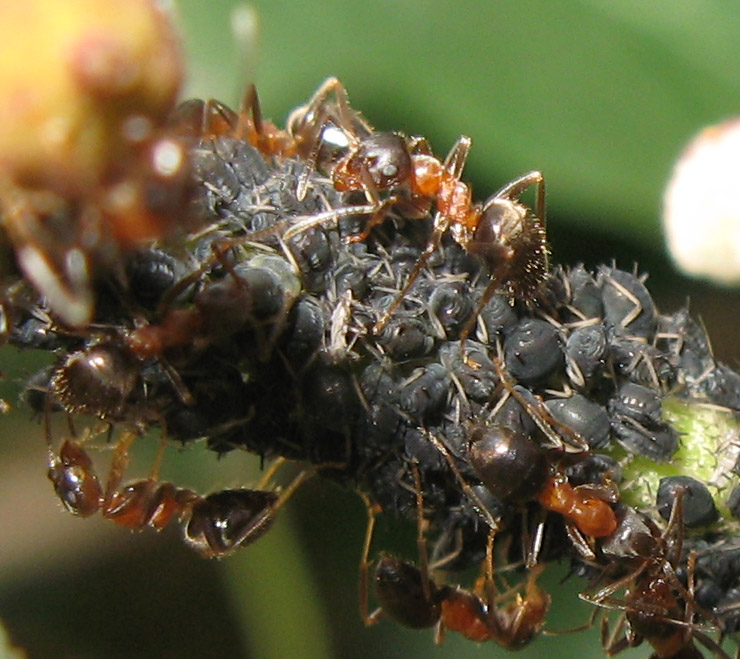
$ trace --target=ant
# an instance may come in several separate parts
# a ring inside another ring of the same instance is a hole
[[[370,218],[362,233],[349,237],[350,242],[366,241],[374,227],[382,223],[393,208],[408,219],[421,219],[428,216],[432,203],[436,204],[433,232],[422,254],[401,290],[373,327],[373,334],[380,334],[447,233],[466,251],[481,258],[492,276],[481,298],[477,310],[460,336],[464,343],[483,308],[497,290],[504,289],[511,297],[528,301],[533,299],[548,270],[543,175],[535,170],[510,182],[482,204],[472,201],[472,188],[460,178],[471,147],[471,139],[461,135],[443,162],[432,153],[426,139],[393,132],[375,132],[349,104],[345,87],[333,76],[322,84],[309,101],[292,112],[284,132],[262,119],[258,96],[252,84],[248,88],[238,117],[216,102],[199,102],[200,118],[185,121],[205,136],[216,137],[225,132],[247,141],[265,154],[304,158],[309,163],[299,181],[297,195],[300,200],[305,194],[311,172],[318,168],[326,169],[336,190],[343,192],[363,192],[368,203],[320,213],[292,225],[281,236],[286,241],[331,219],[338,219],[350,214],[369,214]],[[534,213],[518,199],[531,186],[536,186],[536,201]],[[341,149],[340,156],[322,156],[322,147],[331,139]],[[381,191],[390,193],[384,200]]]
[[[603,618],[601,630],[605,652],[611,656],[646,640],[653,646],[654,652],[652,656],[658,659],[683,659],[702,656],[695,644],[694,639],[722,659],[730,659],[719,645],[704,632],[723,627],[715,615],[699,607],[694,596],[695,551],[688,554],[688,585],[684,586],[676,573],[676,566],[683,557],[683,533],[682,492],[674,498],[669,521],[662,532],[651,519],[629,508],[623,509],[616,533],[602,541],[602,553],[620,564],[637,564],[632,571],[592,595],[581,594],[581,598],[599,607],[623,612],[614,631],[610,633],[608,620]],[[710,622],[710,626],[698,624],[694,619],[698,615]],[[612,596],[623,588],[625,592],[623,600]]]
[[[612,534],[617,526],[616,516],[609,502],[615,500],[615,494],[609,484],[573,486],[549,459],[548,453],[520,429],[505,425],[470,425],[469,461],[471,466],[486,488],[505,503],[522,504],[534,498],[545,509],[563,516],[567,533],[574,546],[585,559],[596,559],[589,539],[606,537]],[[484,517],[492,530],[498,529],[498,523],[479,501],[477,496],[458,469],[450,452],[444,442],[429,432],[425,432],[426,437],[443,455],[464,491]],[[526,563],[531,567],[536,557],[535,550]]]
[[[48,474],[57,495],[67,510],[80,517],[88,517],[98,513],[120,525],[138,531],[148,527],[161,531],[175,518],[183,523],[184,540],[204,557],[223,557],[261,537],[271,526],[277,513],[311,472],[305,470],[299,473],[282,493],[263,489],[283,462],[279,459],[268,471],[257,489],[241,489],[225,490],[205,496],[158,479],[157,474],[162,454],[161,450],[151,477],[121,486],[122,477],[129,463],[129,450],[137,435],[129,431],[124,431],[116,447],[106,483],[102,485],[94,470],[91,458],[78,441],[64,440],[58,454],[53,453],[49,430],[47,425],[47,442],[49,451]]]
[[[433,155],[425,139],[394,132],[375,132],[362,121],[363,131],[357,130],[358,114],[350,108],[344,86],[335,78],[329,78],[318,90],[309,104],[295,111],[289,122],[289,132],[312,130],[316,142],[310,161],[316,166],[324,125],[331,119],[348,140],[348,152],[328,167],[334,188],[341,192],[363,192],[369,204],[371,216],[363,232],[349,238],[349,242],[366,241],[374,227],[382,223],[392,208],[399,209],[405,218],[418,219],[426,217],[433,202],[436,207],[433,231],[421,256],[399,293],[373,328],[373,333],[380,334],[447,232],[464,250],[482,258],[492,278],[481,298],[477,312],[463,332],[464,341],[481,310],[497,290],[504,289],[511,297],[531,301],[548,271],[548,257],[544,197],[546,188],[541,172],[532,171],[510,182],[483,203],[473,203],[471,187],[460,178],[471,147],[471,138],[461,135],[443,162]],[[325,221],[331,214],[323,215],[289,227],[283,236],[286,240]],[[536,186],[536,204],[533,212],[519,201],[520,196],[531,186]],[[333,92],[337,101],[327,109],[328,99]],[[380,191],[390,191],[386,200],[380,197]]]
[[[368,511],[368,523],[360,569],[361,614],[366,625],[376,624],[384,615],[403,625],[414,629],[436,627],[435,641],[438,645],[444,640],[444,630],[456,631],[472,641],[481,642],[490,640],[507,649],[517,649],[527,644],[539,633],[550,605],[550,597],[536,585],[536,580],[545,567],[537,565],[529,571],[524,596],[517,594],[511,602],[509,593],[498,597],[493,572],[493,541],[495,530],[490,531],[485,561],[485,576],[481,577],[473,590],[436,584],[430,574],[433,568],[429,565],[424,534],[425,522],[423,517],[421,483],[418,465],[411,463],[415,483],[417,502],[417,541],[420,563],[418,567],[392,556],[384,554],[378,560],[375,571],[376,594],[381,607],[369,615],[367,610],[368,572],[370,564],[368,557],[378,507],[373,505],[365,498]],[[502,607],[500,601],[507,601]]]
[[[244,93],[238,114],[220,101],[193,99],[181,103],[171,116],[170,124],[176,134],[203,140],[227,137],[247,142],[265,155],[292,158],[298,157],[313,162],[312,169],[325,165],[320,152],[325,142],[337,142],[336,148],[347,148],[351,137],[361,132],[369,136],[373,131],[359,113],[350,108],[344,88],[336,78],[329,77],[316,91],[307,103],[293,110],[289,116],[284,130],[263,117],[258,93],[254,84],[249,85]],[[305,195],[307,180],[298,185]],[[332,93],[337,97],[336,103],[328,102]],[[304,194],[298,194],[300,200]]]

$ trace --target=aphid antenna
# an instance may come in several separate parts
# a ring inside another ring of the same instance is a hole
[[[531,398],[517,390],[500,356],[494,356],[492,359],[500,381],[506,389],[526,411],[551,444],[551,448],[569,453],[581,453],[589,450],[588,442],[577,432],[565,424],[560,422],[551,415],[539,398],[531,394]],[[503,349],[498,341],[499,354]]]

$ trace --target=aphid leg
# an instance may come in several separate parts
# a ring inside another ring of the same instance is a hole
[[[425,248],[407,279],[406,283],[387,309],[384,312],[381,318],[374,326],[372,330],[373,334],[378,335],[381,333],[391,318],[392,314],[398,307],[415,282],[422,270],[427,264],[431,256],[438,248],[442,237],[449,227],[449,220],[437,213],[435,220],[435,228]]]

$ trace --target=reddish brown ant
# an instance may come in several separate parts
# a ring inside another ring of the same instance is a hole
[[[373,132],[363,121],[363,134],[358,134],[356,114],[350,108],[345,89],[337,79],[330,78],[323,84],[310,103],[295,112],[289,130],[311,130],[314,139],[322,140],[323,128],[330,119],[345,135],[349,144],[348,152],[328,168],[335,189],[344,192],[363,192],[369,203],[371,216],[363,232],[350,238],[353,242],[367,239],[374,226],[383,222],[391,208],[399,208],[407,219],[427,217],[432,202],[437,206],[433,232],[419,260],[396,298],[373,328],[374,334],[381,332],[448,231],[465,250],[480,257],[489,269],[491,280],[480,301],[478,313],[497,289],[503,289],[513,297],[527,301],[533,298],[548,270],[548,254],[545,229],[544,178],[540,172],[533,171],[512,181],[483,203],[473,203],[471,187],[460,178],[472,143],[469,137],[460,137],[443,162],[431,153],[425,140],[396,133]],[[327,214],[296,224],[284,233],[285,240],[338,215]],[[519,201],[519,197],[531,186],[536,186],[536,201],[534,213]],[[463,339],[468,335],[477,316],[478,312],[463,333]],[[315,165],[320,143],[316,143],[311,160]],[[337,102],[328,109],[328,99],[333,91]],[[380,197],[380,191],[391,191],[386,200]],[[367,212],[364,207],[357,207],[356,212]]]
[[[430,574],[425,540],[420,477],[417,467],[412,463],[417,499],[419,567],[385,554],[378,560],[375,571],[376,594],[381,607],[369,615],[367,607],[368,558],[377,509],[366,500],[368,507],[368,525],[360,568],[361,613],[366,625],[376,624],[384,615],[403,625],[414,629],[436,627],[435,643],[443,642],[445,630],[456,631],[472,641],[481,642],[490,640],[507,649],[517,649],[529,643],[540,632],[550,605],[550,597],[536,585],[536,580],[545,567],[536,566],[528,572],[524,596],[517,594],[511,599],[515,591],[498,596],[493,573],[493,539],[496,532],[491,529],[485,563],[485,575],[479,579],[473,590],[436,584]]]
[[[261,537],[271,526],[277,513],[311,472],[301,471],[283,492],[279,493],[263,489],[283,461],[277,461],[268,471],[257,489],[242,489],[224,490],[205,496],[158,479],[157,475],[159,459],[150,477],[121,486],[122,478],[129,462],[129,449],[137,436],[134,432],[124,431],[115,449],[107,481],[103,487],[95,473],[91,459],[78,441],[64,440],[58,455],[53,453],[47,429],[47,439],[49,446],[49,464],[48,475],[60,500],[68,511],[80,517],[88,517],[98,512],[118,524],[137,531],[147,528],[162,530],[175,518],[182,522],[185,541],[205,557],[223,557]]]

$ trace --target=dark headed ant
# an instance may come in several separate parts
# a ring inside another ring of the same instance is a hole
[[[627,507],[622,510],[618,527],[612,535],[602,540],[601,547],[604,557],[617,559],[620,564],[636,565],[629,573],[591,595],[581,594],[582,599],[603,608],[623,612],[615,629],[610,633],[608,619],[602,619],[602,639],[606,653],[611,656],[647,640],[653,647],[653,657],[660,659],[683,659],[703,656],[693,641],[698,641],[716,656],[725,659],[730,659],[718,644],[705,633],[723,628],[714,614],[701,608],[694,598],[694,573],[696,556],[694,552],[688,555],[687,586],[683,584],[676,573],[676,566],[684,558],[682,498],[680,494],[674,499],[669,522],[662,533],[652,520]],[[709,622],[709,625],[695,622],[697,615]],[[620,590],[624,590],[624,596],[620,599],[613,596]]]
[[[225,556],[259,538],[270,528],[278,511],[310,473],[302,470],[282,493],[262,489],[273,475],[282,462],[278,460],[268,472],[257,489],[241,489],[223,490],[204,497],[189,489],[180,488],[157,478],[158,464],[149,478],[120,485],[129,461],[129,450],[136,437],[134,432],[124,431],[118,443],[112,460],[107,482],[103,486],[95,473],[91,459],[79,442],[65,439],[58,454],[53,453],[49,436],[49,464],[48,475],[60,500],[68,511],[80,517],[89,517],[99,512],[106,518],[131,530],[140,531],[148,527],[160,531],[176,519],[182,522],[185,541],[203,556],[209,558]]]

